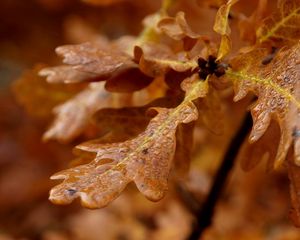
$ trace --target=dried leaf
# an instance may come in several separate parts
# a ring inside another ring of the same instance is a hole
[[[134,68],[132,68],[126,69],[122,71],[119,71],[119,73],[112,77],[106,80],[105,87],[108,91],[115,92],[131,92],[136,91],[142,89],[146,87],[152,82],[153,78],[146,75],[142,73],[138,67]]]
[[[229,37],[231,31],[230,29],[228,19],[229,21],[229,15],[231,7],[239,0],[228,0],[228,2],[220,7],[217,13],[214,26],[213,28],[215,32],[219,33],[222,36],[220,45],[217,57],[217,61],[222,59],[230,52],[231,48],[231,41]]]
[[[200,37],[200,35],[192,31],[190,27],[186,21],[184,12],[178,12],[175,17],[165,17],[163,18],[158,22],[157,27],[163,32],[170,37],[176,40],[182,40],[187,37],[192,39],[196,39]]]
[[[148,104],[144,106],[138,107],[112,108],[108,108],[99,110],[93,117],[95,123],[101,130],[102,134],[108,133],[112,133],[114,137],[118,139],[118,141],[123,141],[135,136],[136,136],[144,130],[150,121],[151,117],[147,110],[152,107],[158,107],[169,108],[176,107],[180,103],[178,98],[174,97],[172,98],[163,98],[157,99]]]
[[[281,130],[281,136],[275,163],[275,167],[279,167],[285,158],[289,148],[294,140],[294,154],[296,164],[300,164],[299,151],[299,141],[297,137],[299,127],[299,117],[300,101],[299,88],[300,67],[299,63],[300,49],[299,43],[289,49],[285,49],[278,53],[271,63],[265,65],[259,63],[258,59],[262,60],[267,53],[265,49],[257,49],[247,54],[243,54],[235,58],[231,63],[232,68],[227,71],[227,77],[233,81],[236,94],[234,100],[237,101],[246,96],[249,91],[254,92],[259,98],[251,110],[254,122],[253,128],[250,137],[250,142],[255,142],[264,134],[270,123],[271,118],[278,122]]]
[[[297,43],[300,38],[300,0],[280,0],[278,6],[278,11],[264,21],[261,27],[257,29],[257,39],[260,44],[268,44],[272,43],[274,46],[278,47],[286,45],[292,45]]]
[[[97,81],[104,80],[108,77],[106,76],[100,76],[100,78],[97,74],[88,72],[81,71],[67,65],[62,65],[62,66],[43,68],[39,73],[40,76],[47,77],[47,81],[50,83],[76,83],[86,81]]]
[[[276,158],[276,147],[278,146],[280,137],[280,130],[275,123],[271,123],[264,135],[255,142],[254,143],[250,143],[246,140],[243,145],[239,152],[238,161],[241,162],[241,166],[244,171],[248,171],[253,169],[258,164],[265,159],[267,162],[267,169],[268,171],[272,170],[274,166],[274,162]]]
[[[200,34],[193,31],[190,26],[187,22],[185,18],[185,13],[181,11],[177,13],[175,17],[162,17],[158,23],[157,24],[158,31],[164,33],[172,39],[178,41],[180,41],[181,44],[179,48],[187,52],[192,51],[192,50],[198,42],[205,43],[207,44],[210,40],[209,36],[204,35],[200,35]],[[170,46],[172,44],[166,44]],[[199,54],[199,52],[196,53]]]
[[[111,106],[114,102],[114,96],[106,91],[103,83],[92,83],[84,90],[78,94],[73,98],[62,104],[54,108],[54,112],[56,116],[55,121],[49,129],[43,136],[44,140],[55,139],[64,142],[70,141],[81,134],[90,122],[91,118],[95,112],[102,108],[107,108]]]
[[[197,119],[198,115],[196,106],[191,102],[200,97],[205,97],[208,87],[207,82],[199,81],[197,73],[183,82],[182,87],[186,92],[186,96],[183,102],[175,108],[154,108],[158,113],[150,122],[145,131],[133,139],[121,143],[103,144],[98,144],[94,142],[89,142],[78,146],[77,149],[82,151],[93,152],[97,154],[95,160],[88,164],[60,172],[54,175],[51,179],[64,179],[63,183],[52,189],[50,193],[50,200],[59,204],[67,204],[73,201],[76,197],[81,197],[81,201],[84,206],[91,208],[99,208],[105,206],[119,195],[124,189],[129,182],[134,181],[140,191],[149,199],[156,201],[160,199],[164,196],[167,189],[167,182],[172,160],[174,156],[176,145],[175,133],[178,125],[182,123],[188,123]],[[109,162],[104,160],[109,158]]]
[[[183,72],[194,69],[198,67],[196,60],[188,59],[183,53],[182,55],[173,53],[169,47],[165,45],[152,43],[148,43],[143,45],[143,47],[136,46],[134,50],[135,59],[139,60],[139,64],[141,71],[150,76],[160,76],[164,75],[171,69],[172,69],[178,72]]]
[[[125,53],[115,46],[115,48],[111,45],[105,46],[95,43],[91,43],[87,42],[82,44],[74,45],[69,45],[63,46],[56,48],[56,53],[61,56],[64,57],[63,62],[68,65],[61,67],[47,68],[41,71],[41,76],[48,76],[47,78],[49,82],[76,82],[80,80],[85,80],[85,75],[87,78],[87,80],[96,78],[101,79],[106,79],[112,76],[116,72],[125,69],[136,67],[136,64],[132,61],[130,56]],[[79,76],[75,76],[78,72]]]

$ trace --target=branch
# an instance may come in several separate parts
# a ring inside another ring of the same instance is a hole
[[[234,165],[234,161],[242,144],[248,133],[251,128],[252,124],[251,114],[248,112],[240,128],[232,140],[226,153],[223,161],[215,176],[215,178],[210,191],[207,197],[200,210],[195,213],[196,217],[196,222],[194,223],[192,232],[188,239],[193,240],[198,240],[201,236],[204,230],[211,225],[213,215],[216,204],[224,188],[230,171]]]

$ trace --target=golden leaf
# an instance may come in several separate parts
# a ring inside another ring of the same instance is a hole
[[[43,136],[44,140],[56,139],[62,142],[66,142],[71,140],[80,135],[84,130],[90,122],[90,120],[94,113],[100,109],[103,108],[111,107],[114,102],[114,96],[110,93],[104,90],[104,85],[101,81],[100,83],[92,83],[84,90],[79,93],[73,98],[54,108],[54,112],[56,116],[55,120],[52,125],[48,130]],[[127,103],[123,101],[123,105]]]
[[[200,97],[205,97],[208,89],[207,81],[200,81],[196,73],[191,78],[187,78],[182,84],[182,88],[186,91],[186,96],[183,102],[175,108],[153,108],[158,113],[149,123],[145,131],[140,134],[135,138],[124,142],[107,144],[98,144],[95,141],[87,142],[76,147],[83,152],[92,152],[96,153],[95,159],[90,163],[63,171],[54,175],[51,179],[64,179],[63,183],[53,188],[50,193],[50,200],[59,204],[67,204],[73,201],[75,198],[80,197],[83,205],[90,208],[99,208],[105,206],[114,199],[122,192],[129,182],[134,181],[140,191],[149,199],[155,201],[159,200],[164,196],[167,189],[167,183],[172,161],[174,156],[176,145],[175,133],[178,125],[182,123],[188,123],[197,119],[198,115],[197,109],[192,101]]]
[[[164,75],[171,69],[172,69],[178,72],[183,72],[188,70],[192,70],[198,67],[196,60],[192,60],[188,58],[183,54],[175,54],[168,46],[161,44],[149,43],[143,45],[143,47],[136,46],[134,50],[135,57],[139,62],[140,70],[146,74],[153,77],[158,76]]]
[[[170,37],[176,40],[182,40],[187,37],[192,39],[196,39],[200,37],[200,35],[192,31],[190,27],[186,21],[184,12],[178,12],[175,17],[167,17],[161,18],[159,22],[157,23],[157,27],[163,32]]]
[[[239,151],[238,160],[241,164],[242,169],[245,171],[250,171],[262,161],[265,160],[267,161],[267,165],[266,169],[269,171],[274,168],[274,160],[276,159],[277,149],[273,146],[278,146],[280,137],[280,129],[275,122],[271,122],[264,135],[255,142],[251,143],[244,141],[243,145]]]
[[[217,61],[222,59],[230,52],[231,48],[231,41],[229,37],[231,31],[229,25],[228,19],[230,10],[231,8],[238,0],[229,0],[227,3],[222,5],[219,9],[217,13],[213,29],[214,29],[214,31],[222,35],[221,36],[221,41],[217,57]]]
[[[267,54],[266,49],[256,49],[246,54],[242,54],[233,59],[232,64],[232,69],[227,70],[226,77],[233,81],[236,94],[234,100],[237,101],[246,96],[249,91],[253,92],[259,97],[254,106],[252,106],[251,111],[254,121],[253,128],[250,135],[250,141],[255,142],[264,134],[270,123],[271,118],[278,122],[281,130],[281,135],[276,158],[275,167],[279,167],[284,159],[293,141],[294,143],[294,154],[296,164],[300,165],[300,155],[298,134],[300,121],[299,122],[300,96],[299,87],[300,67],[299,63],[300,59],[300,45],[299,43],[291,48],[280,51],[271,62],[265,66],[262,61]]]
[[[39,75],[45,77],[47,77],[47,82],[52,83],[74,83],[86,81],[97,81],[102,80],[106,78],[106,76],[102,77],[104,78],[98,77],[98,75],[94,73],[81,71],[67,65],[60,65],[62,66],[51,67],[45,68],[40,70]]]
[[[76,82],[86,80],[101,80],[110,78],[115,72],[138,66],[132,61],[131,57],[121,50],[122,45],[122,38],[114,44],[108,44],[86,43],[75,45],[67,45],[56,48],[56,53],[64,58],[63,61],[66,65],[58,67],[52,67],[44,69],[39,74],[47,77],[48,82]],[[128,46],[132,41],[128,38]]]
[[[153,101],[146,105],[139,107],[110,108],[105,108],[98,111],[93,115],[93,120],[103,134],[110,134],[110,138],[112,137],[120,139],[116,141],[123,141],[135,136],[144,131],[149,122],[151,118],[150,113],[149,115],[147,109],[154,107],[173,108],[179,104],[181,99],[177,98],[175,96],[171,98],[160,98]]]
[[[123,37],[110,44],[104,40],[94,43],[86,43],[75,45],[70,45],[58,47],[55,52],[64,57],[63,62],[67,65],[64,65],[42,69],[39,73],[42,76],[47,77],[47,81],[53,83],[69,83],[99,81],[106,81],[105,88],[110,91],[117,92],[130,92],[142,89],[150,84],[152,80],[152,78],[143,74],[139,69],[137,64],[133,62],[133,58],[124,52],[133,45],[133,39],[129,37]]]
[[[278,11],[264,21],[262,25],[258,28],[256,33],[258,42],[261,43],[267,43],[272,42],[277,46],[292,45],[298,42],[300,38],[300,0],[280,0],[278,6]]]

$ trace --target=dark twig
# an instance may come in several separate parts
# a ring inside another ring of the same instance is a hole
[[[196,214],[196,221],[193,227],[192,232],[188,239],[193,240],[198,240],[201,236],[204,230],[211,225],[212,219],[214,212],[215,206],[225,186],[228,175],[234,164],[234,161],[243,142],[252,126],[251,114],[248,112],[240,128],[232,140],[229,146],[225,155],[222,163],[215,176],[213,184],[207,197],[200,210]]]

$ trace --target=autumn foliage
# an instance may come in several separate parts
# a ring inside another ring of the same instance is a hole
[[[58,46],[55,50],[60,59],[49,60],[26,71],[13,85],[13,92],[19,104],[23,106],[30,115],[47,122],[51,121],[41,140],[48,142],[56,142],[74,146],[74,159],[65,170],[61,169],[50,178],[58,181],[50,191],[49,200],[56,204],[69,204],[78,198],[84,207],[93,209],[106,207],[119,197],[140,198],[132,188],[132,182],[141,194],[151,201],[163,201],[173,204],[174,208],[166,221],[162,220],[161,227],[146,238],[129,236],[129,239],[187,239],[195,231],[194,222],[206,216],[199,216],[202,211],[193,209],[192,202],[200,209],[210,191],[207,183],[200,176],[209,175],[208,180],[213,186],[215,172],[221,172],[223,159],[232,159],[237,165],[233,170],[238,176],[235,181],[237,194],[244,199],[244,207],[251,206],[258,186],[266,182],[280,185],[280,179],[288,175],[291,206],[288,214],[289,202],[277,203],[284,206],[284,215],[291,218],[295,226],[300,227],[300,23],[300,0],[257,1],[233,0],[224,1],[210,0],[196,1],[168,0],[158,1],[154,7],[148,2],[145,6],[130,0],[105,1],[101,0],[83,0],[94,8],[108,8],[131,5],[146,12],[142,24],[130,20],[130,14],[124,17],[139,30],[112,37],[96,31],[94,27],[83,20],[72,18],[67,28],[74,44]],[[213,229],[205,235],[206,239],[248,239],[265,239],[261,233],[245,236],[240,229],[231,233]],[[174,238],[162,230],[171,226],[181,226],[171,214],[183,216],[188,227]],[[249,110],[253,123],[245,122]],[[191,180],[191,175],[198,171],[198,180]],[[277,239],[298,239],[300,232],[288,238]],[[236,138],[243,129],[247,137]],[[243,174],[252,174],[250,180],[244,180]],[[231,167],[222,174],[226,179]],[[220,182],[215,177],[215,184],[220,186]],[[221,194],[227,188],[222,184]],[[246,214],[235,212],[236,216]],[[243,169],[247,173],[240,172],[239,168]],[[224,206],[223,211],[226,219],[226,211]],[[205,186],[206,190],[198,190]]]

